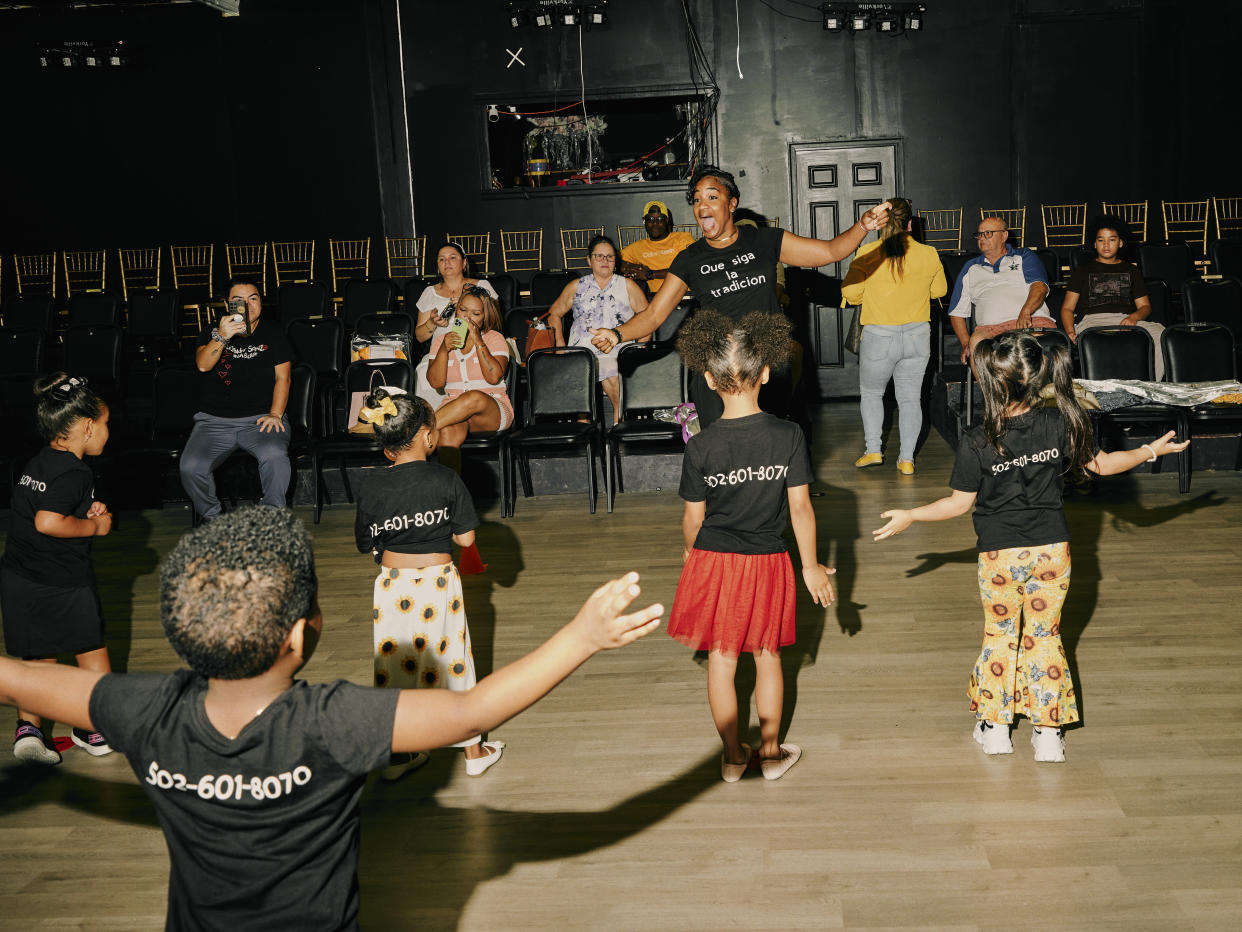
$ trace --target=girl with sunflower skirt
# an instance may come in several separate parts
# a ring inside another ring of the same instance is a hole
[[[360,552],[373,552],[381,568],[374,585],[375,685],[396,688],[444,688],[462,692],[474,688],[476,678],[460,578],[451,556],[451,546],[471,547],[479,522],[469,493],[457,472],[427,458],[437,447],[435,416],[428,403],[397,388],[380,387],[369,395],[359,417],[371,424],[392,466],[366,471],[358,492],[355,537]],[[504,744],[476,737],[460,744],[465,753],[467,775],[480,776],[500,758]],[[395,754],[382,776],[391,781],[427,762],[427,753]]]
[[[1069,351],[1060,345],[1045,351],[1034,335],[1021,331],[1011,331],[979,343],[971,359],[984,397],[984,422],[963,434],[950,480],[951,495],[918,508],[884,511],[888,523],[872,533],[877,542],[900,533],[916,521],[937,521],[959,516],[971,510],[978,539],[978,584],[985,617],[984,644],[973,669],[968,695],[976,721],[972,735],[986,755],[1013,753],[1011,730],[1020,714],[1030,718],[1035,761],[1064,761],[1063,726],[1079,720],[1077,700],[1060,634],[1061,609],[1068,592],[1071,568],[1068,525],[1061,505],[1065,475],[1088,470],[1099,475],[1119,474],[1165,454],[1184,450],[1190,441],[1173,442],[1175,431],[1133,450],[1102,452],[1097,449],[1091,424],[1074,395]]]

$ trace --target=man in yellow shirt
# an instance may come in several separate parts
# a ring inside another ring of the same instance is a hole
[[[672,230],[673,223],[669,209],[664,202],[653,200],[646,204],[643,211],[644,225],[648,238],[635,241],[622,249],[620,271],[627,277],[648,282],[648,289],[654,294],[662,286],[668,270],[677,254],[696,240],[691,233]]]

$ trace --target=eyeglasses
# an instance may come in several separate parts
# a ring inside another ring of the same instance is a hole
[[[601,261],[615,261],[616,256],[612,254],[601,254],[593,253],[589,254],[589,258]]]
[[[975,234],[975,239],[989,239],[996,234],[1008,232],[1008,230],[991,230],[987,231],[980,231]]]

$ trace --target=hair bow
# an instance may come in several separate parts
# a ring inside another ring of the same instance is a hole
[[[86,378],[70,377],[55,387],[66,393],[71,393],[74,389],[87,384]]]
[[[388,416],[394,416],[398,414],[398,410],[391,398],[385,397],[377,407],[363,407],[358,414],[360,418],[372,424],[382,425]]]

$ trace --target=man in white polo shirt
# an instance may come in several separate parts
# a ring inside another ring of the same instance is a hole
[[[950,302],[950,323],[963,348],[961,358],[965,364],[979,341],[1008,330],[1035,327],[1056,328],[1056,323],[1044,301],[1049,289],[1043,263],[1031,249],[1016,249],[1008,244],[1008,227],[1000,217],[985,217],[979,224],[976,239],[982,255],[964,265],[955,283]],[[968,322],[973,312],[976,319],[974,333],[968,333]]]

